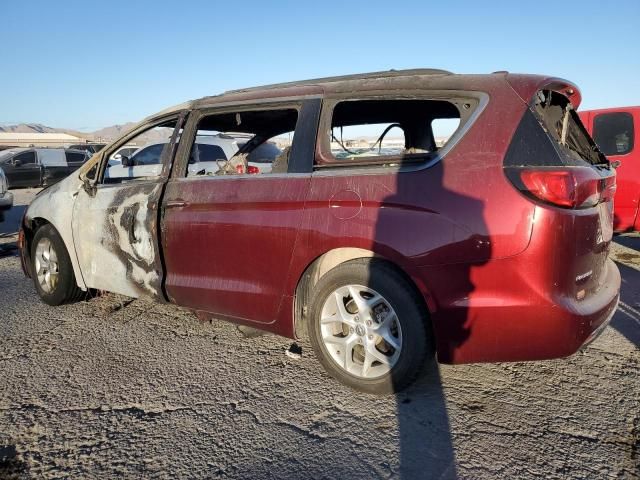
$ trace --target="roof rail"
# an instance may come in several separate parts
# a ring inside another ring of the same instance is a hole
[[[392,69],[390,70],[366,73],[345,75],[341,76],[325,77],[300,81],[296,81],[273,84],[262,86],[250,87],[225,91],[224,95],[229,94],[241,93],[259,90],[264,90],[326,83],[364,79],[372,79],[416,75],[452,75],[450,71],[438,69],[416,69],[398,70]]]

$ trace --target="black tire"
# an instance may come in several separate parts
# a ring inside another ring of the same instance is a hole
[[[415,287],[395,268],[387,262],[376,259],[356,259],[342,264],[329,271],[319,281],[311,295],[309,314],[309,333],[311,342],[317,357],[327,372],[340,382],[357,390],[374,394],[386,394],[398,392],[410,385],[417,377],[424,366],[426,359],[434,360],[434,350],[431,329],[425,304]],[[399,356],[394,366],[384,375],[374,378],[364,378],[349,373],[333,360],[322,339],[320,319],[324,303],[335,290],[346,285],[361,285],[369,288],[382,295],[395,312],[402,331],[402,345]]]
[[[63,241],[56,229],[50,223],[38,228],[35,234],[31,246],[31,275],[40,298],[49,305],[55,306],[76,301],[82,298],[86,294],[77,285],[71,262],[67,250]],[[36,248],[42,239],[48,239],[55,250],[57,257],[57,263],[58,279],[54,288],[49,292],[45,291],[38,280],[36,262]]]

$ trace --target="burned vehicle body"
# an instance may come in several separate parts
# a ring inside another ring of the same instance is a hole
[[[49,186],[63,179],[83,165],[88,158],[85,152],[69,149],[47,148],[18,148],[0,152],[0,167],[4,170],[10,188],[21,187],[32,187]]]
[[[96,155],[78,173],[39,195],[26,212],[21,239],[23,264],[43,299],[54,305],[76,297],[91,288],[175,303],[193,310],[202,318],[220,318],[290,337],[309,335],[318,357],[330,374],[347,384],[370,393],[401,389],[413,380],[425,359],[434,352],[445,363],[534,360],[568,356],[592,339],[606,326],[616,308],[620,283],[619,271],[607,255],[612,235],[612,198],[616,174],[583,129],[574,111],[581,99],[574,84],[557,78],[499,73],[488,75],[458,75],[436,70],[415,70],[339,77],[235,91],[186,103],[153,116]],[[158,175],[111,182],[106,172],[109,155],[144,131],[161,127],[166,137]],[[250,133],[250,139],[215,176],[188,176],[192,146],[202,131]],[[292,141],[274,161],[268,174],[249,174],[245,157],[265,142],[292,137]],[[446,142],[437,140],[433,126],[440,121],[456,121],[455,129]],[[66,261],[47,263],[38,247],[45,238]],[[357,148],[359,132],[377,125],[374,144]],[[402,139],[390,141],[388,134],[395,129]],[[352,139],[344,139],[344,130],[355,132]],[[47,273],[58,282],[52,291]]]

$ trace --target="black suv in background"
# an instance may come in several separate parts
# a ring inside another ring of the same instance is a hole
[[[9,188],[22,187],[32,187],[49,186],[61,180],[84,164],[90,156],[86,151],[56,148],[18,148],[0,151],[0,168],[4,171]]]

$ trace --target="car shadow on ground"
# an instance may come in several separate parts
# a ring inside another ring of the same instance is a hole
[[[619,308],[612,321],[611,326],[637,347],[640,348],[640,303],[633,299],[640,299],[640,236],[619,236],[615,238],[615,242],[637,252],[637,257],[631,260],[637,265],[636,269],[620,262],[616,262],[621,274],[622,279]],[[631,253],[622,255],[633,255]]]

